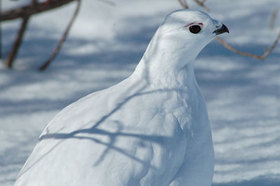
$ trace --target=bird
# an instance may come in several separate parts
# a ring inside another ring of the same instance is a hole
[[[19,173],[14,186],[211,186],[214,172],[214,153],[211,130],[205,100],[201,92],[194,73],[194,62],[201,50],[218,35],[230,31],[223,23],[212,18],[206,12],[195,10],[175,10],[167,15],[156,31],[135,70],[125,79],[113,86],[90,94],[62,109],[48,124],[40,136],[38,142]]]

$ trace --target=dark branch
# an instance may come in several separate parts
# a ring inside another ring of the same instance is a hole
[[[59,52],[63,44],[66,39],[69,32],[75,19],[77,16],[80,9],[81,1],[82,0],[75,0],[77,1],[77,5],[74,13],[64,33],[58,44],[54,50],[52,54],[48,60],[39,68],[40,71],[44,71],[50,64],[55,58]]]
[[[8,56],[6,60],[5,61],[5,65],[9,68],[11,68],[13,64],[13,62],[18,52],[20,46],[22,42],[22,39],[24,35],[25,31],[26,30],[29,19],[29,17],[24,17],[21,24],[20,28],[18,32],[17,37],[14,43],[13,47]]]
[[[30,17],[31,15],[36,14],[53,9],[60,7],[76,0],[52,0],[50,1],[43,2],[39,2],[31,1],[33,2],[29,5],[8,10],[0,12],[0,21],[6,21],[15,19],[20,18]]]

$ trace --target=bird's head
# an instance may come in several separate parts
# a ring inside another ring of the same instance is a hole
[[[148,69],[150,76],[156,76],[152,78],[163,79],[167,79],[167,76],[178,76],[182,71],[184,69],[192,70],[192,63],[202,49],[212,40],[218,35],[229,31],[225,25],[214,19],[204,12],[192,10],[179,10],[169,14],[156,32],[136,70],[137,73]]]
[[[158,31],[162,41],[162,45],[171,45],[166,47],[171,48],[173,47],[177,52],[181,52],[177,50],[181,50],[185,53],[189,53],[194,56],[189,56],[195,58],[198,54],[209,42],[215,38],[215,36],[229,31],[227,27],[223,24],[217,20],[213,19],[207,14],[203,12],[194,10],[177,10],[177,11],[170,13],[165,19],[163,23],[160,27]]]

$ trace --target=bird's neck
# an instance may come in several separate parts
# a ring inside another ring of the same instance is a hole
[[[163,88],[176,88],[184,86],[190,86],[196,83],[193,66],[194,60],[199,52],[192,51],[191,53],[186,49],[190,47],[185,43],[180,43],[180,40],[169,40],[169,38],[162,38],[160,34],[156,33],[149,45],[146,51],[136,69],[134,73],[137,76],[148,82],[150,85]]]

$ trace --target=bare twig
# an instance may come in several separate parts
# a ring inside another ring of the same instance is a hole
[[[188,9],[189,7],[187,4],[186,0],[178,0],[178,1],[180,4],[184,9]]]
[[[32,0],[32,3],[28,5],[21,7],[16,8],[0,12],[0,21],[6,21],[15,19],[20,18],[30,17],[31,15],[54,9],[67,4],[75,0],[52,0],[47,3],[45,1],[41,2],[39,2],[33,3],[36,1]]]
[[[246,52],[240,51],[234,48],[224,41],[219,37],[216,37],[216,38],[224,47],[233,52],[237,54],[245,56],[254,58],[260,60],[264,60],[274,49],[278,43],[280,38],[280,32],[279,32],[277,37],[275,41],[273,43],[270,48],[265,51],[263,55],[258,55]]]
[[[63,35],[53,52],[49,59],[38,69],[41,71],[47,70],[46,69],[51,63],[55,58],[60,50],[71,28],[73,23],[79,12],[81,3],[81,0],[77,0],[77,5],[74,13]]]
[[[1,22],[0,25],[0,61],[2,58],[2,31]]]
[[[198,0],[194,0],[198,5],[202,7],[208,12],[211,10],[205,5],[206,0],[200,0],[202,1]]]
[[[11,68],[13,64],[13,62],[18,52],[18,50],[22,42],[22,39],[24,35],[25,31],[26,30],[29,19],[29,17],[24,17],[21,24],[20,28],[18,32],[17,37],[14,43],[13,47],[8,56],[6,60],[5,61],[5,66],[8,66],[6,67]]]
[[[275,26],[275,23],[278,12],[278,9],[275,8],[272,12],[271,14],[270,23],[270,28],[272,28],[272,30]]]

